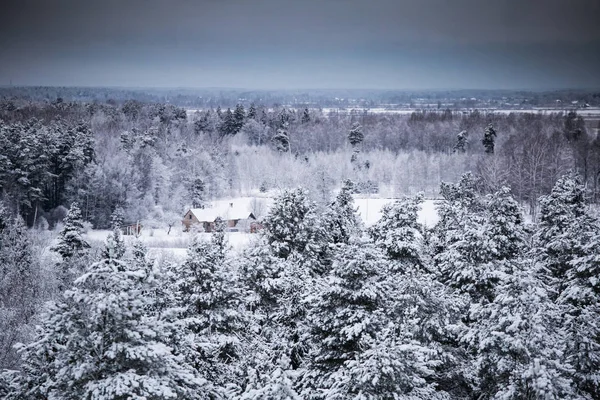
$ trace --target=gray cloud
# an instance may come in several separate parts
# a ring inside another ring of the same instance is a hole
[[[300,87],[379,87],[412,88],[471,87],[579,87],[600,86],[600,74],[595,73],[600,60],[600,2],[593,0],[502,1],[444,0],[397,1],[322,0],[286,1],[270,0],[160,1],[156,0],[104,1],[57,0],[53,1],[24,0],[5,5],[0,17],[0,83],[66,85]]]

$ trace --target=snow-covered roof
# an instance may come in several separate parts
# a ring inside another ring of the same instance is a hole
[[[212,222],[219,218],[223,220],[232,220],[247,219],[251,217],[252,213],[245,206],[245,204],[237,205],[233,202],[228,204],[222,204],[212,207],[203,209],[199,208],[190,209],[193,215],[201,222]]]

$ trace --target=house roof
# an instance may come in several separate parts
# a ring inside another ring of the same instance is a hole
[[[214,207],[201,209],[197,208],[188,210],[201,222],[214,222],[217,218],[221,218],[223,220],[234,220],[255,218],[253,214],[245,207],[241,206],[236,206],[234,202],[229,204],[219,205]]]

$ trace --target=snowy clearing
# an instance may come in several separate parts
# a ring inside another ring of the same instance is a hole
[[[182,226],[176,225],[171,230],[169,235],[166,228],[161,229],[143,228],[138,239],[147,246],[151,254],[156,255],[163,253],[169,253],[177,257],[184,257],[187,249],[194,234],[182,231]],[[396,199],[392,198],[372,198],[355,198],[355,205],[359,216],[367,227],[372,225],[381,218],[381,211],[384,205],[393,203]],[[240,204],[256,215],[259,220],[266,215],[274,201],[273,197],[237,197],[239,198],[223,199],[212,202],[212,207],[220,207],[231,203]],[[431,228],[437,223],[438,219],[436,208],[436,200],[426,199],[423,203],[418,215],[418,221],[425,226]],[[257,234],[241,232],[227,232],[226,237],[231,249],[237,252],[241,251],[248,246],[251,241],[257,238]],[[111,231],[107,230],[92,230],[84,235],[91,242],[104,242]],[[201,239],[208,241],[211,237],[210,233],[197,233]],[[124,235],[124,241],[129,242],[134,241],[136,236]]]

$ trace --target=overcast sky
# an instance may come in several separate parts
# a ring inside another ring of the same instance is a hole
[[[231,87],[255,89],[298,88],[449,89],[454,88],[544,89],[553,88],[600,88],[600,0],[594,0],[255,0],[163,0],[10,0],[4,1],[0,13],[0,85],[30,85],[184,87]]]

